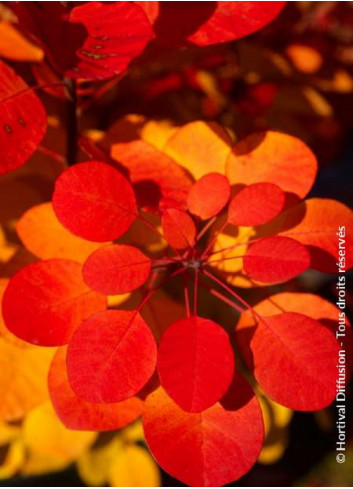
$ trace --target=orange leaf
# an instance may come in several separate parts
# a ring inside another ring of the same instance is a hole
[[[51,202],[47,202],[31,208],[20,218],[16,225],[16,230],[22,242],[29,251],[43,260],[55,258],[62,258],[71,259],[79,262],[83,262],[87,259],[89,255],[102,246],[102,243],[97,243],[83,239],[74,235],[65,228],[58,220],[53,210]]]
[[[313,153],[301,140],[289,135],[271,131],[254,134],[236,144],[229,155],[226,164],[226,173],[231,184],[250,184],[262,182],[276,183],[280,188],[289,193],[301,198],[305,197],[313,185],[317,171],[317,162]]]
[[[0,22],[0,56],[3,57],[18,61],[37,62],[42,61],[44,54],[40,48],[31,43],[10,23],[4,20]]]
[[[267,226],[266,224],[261,232],[263,234],[279,234],[293,238],[305,245],[310,252],[311,258],[311,267],[324,272],[337,273],[338,269],[337,263],[339,259],[346,271],[353,266],[353,211],[340,202],[328,199],[313,198],[299,204],[289,209]],[[346,252],[343,261],[339,251],[340,241],[344,244]],[[345,227],[345,231],[341,233],[341,240],[338,234],[341,228]]]

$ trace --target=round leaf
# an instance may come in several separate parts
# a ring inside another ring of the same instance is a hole
[[[70,340],[73,332],[81,322],[95,312],[106,308],[106,298],[90,289],[83,281],[80,264],[73,261],[60,259],[53,259],[32,264],[22,269],[12,277],[4,294],[3,301],[3,315],[6,326],[13,334],[30,343],[43,346],[57,346],[65,344]]]
[[[252,391],[239,375],[232,387],[234,395],[200,413],[188,413],[184,411],[168,397],[161,387],[147,398],[143,420],[145,437],[150,450],[162,468],[176,478],[191,486],[213,486],[218,487],[236,480],[249,470],[258,457],[263,441],[263,424],[260,406]]]
[[[162,228],[165,239],[172,248],[181,249],[192,247],[195,242],[196,234],[196,228],[193,219],[186,213],[177,209],[167,209],[162,216]]]
[[[90,403],[79,397],[75,393],[71,388],[67,374],[66,363],[66,355],[67,347],[61,347],[56,353],[51,365],[48,378],[48,383],[50,395],[53,405],[58,416],[65,426],[70,429],[75,430],[106,431],[119,429],[131,423],[142,413],[143,403],[140,399],[133,397],[127,400],[117,403],[108,404],[104,403]]]
[[[189,211],[196,216],[200,217],[202,219],[208,219],[218,214],[226,204],[230,195],[230,186],[227,178],[219,173],[210,173],[203,176],[194,184],[189,193],[187,201]]]
[[[40,100],[37,96],[17,74],[8,66],[0,60],[0,70],[1,74],[0,81],[0,175],[16,169],[24,164],[32,155],[41,141],[45,133],[47,125],[47,118],[45,110]]]
[[[353,266],[353,213],[351,209],[343,204],[337,201],[329,199],[314,198],[307,200],[292,207],[279,216],[261,231],[264,234],[280,234],[285,236],[292,237],[303,244],[306,245],[311,257],[311,267],[320,271],[328,273],[337,273],[338,269],[337,263],[339,258],[344,268],[347,270]],[[343,246],[345,250],[344,256],[338,249]]]
[[[137,248],[127,245],[111,245],[97,250],[88,258],[83,267],[83,274],[85,282],[95,291],[108,295],[124,294],[132,291],[140,287],[148,278],[151,268],[151,260]]]
[[[277,184],[285,191],[301,198],[305,197],[313,185],[317,171],[317,162],[313,153],[301,140],[289,135],[271,131],[253,134],[235,145],[226,162],[226,173],[231,184],[242,184],[249,185],[254,183],[265,182]]]
[[[201,3],[189,2],[182,4],[175,2],[164,3],[160,2],[142,2],[138,2],[145,11],[150,20],[154,25],[154,30],[157,37],[157,42],[167,46],[177,46],[188,41],[201,46],[210,45],[234,40],[243,37],[260,29],[274,19],[282,9],[286,2],[281,1],[275,2],[268,1],[264,2],[236,2],[228,1],[206,2]]]
[[[310,256],[305,246],[291,238],[279,236],[263,238],[251,245],[245,255],[243,261],[244,270],[251,278],[257,281],[270,284],[289,280],[304,272],[310,265]]]
[[[20,219],[16,225],[16,231],[22,242],[27,249],[36,256],[44,260],[55,258],[60,258],[71,259],[79,262],[83,262],[96,250],[102,246],[102,243],[97,243],[83,239],[74,235],[61,225],[53,210],[51,202],[47,202],[30,208]]]
[[[264,183],[257,183],[247,186],[238,192],[232,199],[229,206],[228,222],[236,226],[257,226],[266,223],[278,215],[283,209],[285,202],[285,195],[281,188],[274,184],[262,182]]]
[[[225,169],[225,164],[227,156],[231,150],[232,141],[229,135],[225,129],[217,124],[212,122],[195,121],[182,126],[171,135],[163,149],[163,150],[181,166],[190,172],[190,173],[196,180],[209,173],[217,172],[224,175]]]
[[[315,320],[305,315],[291,312],[265,317],[258,323],[251,340],[251,350],[253,355],[254,373],[257,380],[264,391],[275,401],[291,409],[308,411],[322,409],[331,403],[335,397],[336,391],[338,352],[338,344],[332,332]],[[278,372],[281,373],[279,382]]]
[[[150,40],[154,37],[152,29],[142,9],[132,2],[102,2],[96,1],[67,6],[57,2],[46,2],[42,4],[20,3],[13,7],[18,17],[20,26],[36,38],[43,48],[52,65],[66,77],[77,79],[81,78],[94,80],[105,79],[118,75],[127,68],[130,62],[142,52]]]
[[[72,388],[78,396],[90,402],[107,403],[123,401],[135,395],[147,382],[151,377],[155,369],[157,353],[156,344],[151,331],[137,311],[126,311],[108,310],[94,315],[80,325],[73,336],[68,348],[67,361],[69,380]]]
[[[178,321],[172,324],[163,335],[159,350],[158,361],[158,371],[161,383],[168,394],[183,410],[190,412],[200,412],[215,404],[226,392],[232,380],[234,371],[234,356],[227,333],[217,324],[210,320],[196,316]]]
[[[105,163],[90,161],[75,165],[62,173],[56,182],[53,198],[53,208],[60,222],[75,235],[88,240],[100,242],[114,240],[126,232],[135,219],[137,211],[134,193],[130,184],[120,172]]]

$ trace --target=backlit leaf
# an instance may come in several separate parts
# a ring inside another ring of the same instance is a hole
[[[146,45],[153,37],[153,32],[147,19],[141,8],[131,2],[102,2],[94,1],[75,6],[70,10],[58,2],[41,2],[37,4],[18,4],[14,8],[19,18],[20,25],[28,31],[38,39],[54,67],[65,76],[71,78],[105,79],[119,74],[126,69],[129,63],[143,51]],[[118,24],[120,29],[115,29]]]
[[[96,314],[81,324],[73,336],[68,348],[67,361],[69,379],[71,386],[77,395],[90,402],[119,402],[134,396],[147,382],[151,377],[155,369],[157,353],[155,341],[149,328],[137,311],[124,311],[110,310]]]
[[[167,242],[172,248],[181,249],[187,248],[193,246],[196,236],[196,228],[193,219],[186,213],[177,209],[167,209],[162,216],[162,224],[163,234]]]
[[[125,233],[135,219],[137,210],[134,193],[130,184],[120,172],[105,163],[90,161],[75,165],[62,173],[56,182],[55,191],[53,197],[53,208],[60,222],[68,229],[76,235],[89,240],[102,242],[113,240]]]
[[[154,461],[145,448],[132,444],[125,444],[120,450],[110,466],[108,477],[109,484],[113,487],[159,487],[161,483],[159,471]]]
[[[31,208],[20,218],[16,225],[16,231],[25,247],[32,253],[43,260],[55,258],[62,258],[71,259],[79,262],[83,262],[96,250],[103,244],[86,240],[74,235],[65,228],[58,220],[53,210],[51,202],[47,202]]]
[[[243,264],[245,272],[254,280],[265,283],[274,283],[287,281],[306,271],[310,265],[310,256],[305,246],[293,239],[282,236],[276,236],[274,237],[262,238],[249,247],[243,259]]]
[[[0,175],[15,169],[23,165],[34,152],[41,141],[45,133],[47,125],[47,118],[45,110],[41,102],[37,96],[19,76],[8,66],[0,60],[0,70],[1,74],[0,81]]]
[[[73,261],[58,259],[51,260],[34,263],[22,269],[12,277],[4,294],[3,301],[3,315],[5,323],[8,329],[17,336],[30,343],[45,346],[57,346],[67,343],[70,339],[73,332],[81,322],[95,312],[106,308],[106,298],[90,289],[83,281],[81,270],[81,265]]]
[[[13,60],[33,62],[38,62],[42,60],[44,55],[43,51],[38,47],[31,43],[17,30],[13,24],[3,19],[0,23],[0,56]]]
[[[54,353],[52,349],[46,348],[46,349],[35,347],[22,348],[11,344],[0,337],[0,394],[1,398],[0,411],[0,419],[10,421],[17,420],[21,418],[30,410],[48,398],[46,380],[50,362]]]
[[[187,124],[176,131],[172,135],[168,140],[163,150],[172,158],[184,168],[190,172],[195,179],[198,179],[204,175],[215,172],[225,174],[225,161],[231,149],[232,140],[224,128],[215,123],[199,121],[195,121]]]
[[[175,2],[151,2],[136,2],[143,8],[154,27],[158,42],[164,45],[171,46],[183,44],[187,41],[203,46],[230,41],[243,37],[260,29],[274,19],[282,9],[286,2],[281,1],[277,2],[268,1],[264,2],[234,2],[228,1],[206,2],[189,2],[182,4]]]
[[[75,460],[78,455],[95,441],[97,434],[93,432],[81,431],[73,431],[65,428],[57,416],[49,401],[31,411],[24,421],[23,430],[23,434],[25,446],[36,454],[53,458],[64,463],[69,463]]]
[[[279,234],[293,238],[306,246],[310,253],[312,268],[325,272],[336,273],[338,269],[337,265],[339,256],[339,246],[343,245],[345,248],[344,260],[341,262],[346,270],[353,266],[353,211],[343,204],[337,201],[329,199],[314,198],[298,204],[285,212],[263,229],[262,234]],[[341,233],[341,237],[339,237],[340,227],[345,228]]]
[[[145,411],[143,415],[143,423],[146,440],[150,450],[162,468],[175,477],[192,486],[221,486],[237,479],[247,472],[255,462],[260,451],[263,441],[263,425],[261,411],[257,400],[251,390],[241,377],[237,376],[233,389],[234,396],[228,396],[221,402],[200,413],[188,413],[184,411],[168,397],[161,387],[147,398]]]
[[[150,273],[151,267],[151,260],[137,248],[129,245],[112,245],[98,249],[88,258],[83,267],[83,274],[85,282],[94,290],[107,295],[125,294],[139,288],[147,279]]]
[[[257,304],[254,308],[256,312],[262,316],[267,316],[276,315],[285,312],[293,312],[306,315],[308,312],[308,305],[310,305],[310,317],[316,320],[331,331],[335,336],[338,329],[338,320],[342,321],[342,311],[335,305],[319,296],[310,293],[288,292],[283,292],[271,296]],[[245,312],[241,316],[237,325],[236,332],[236,337],[237,341],[242,348],[243,355],[249,364],[252,362],[250,342],[256,323],[256,317],[250,312]],[[353,332],[347,317],[344,316],[345,329],[344,346],[348,356],[353,353]],[[347,369],[347,377],[352,374],[353,366],[348,362]]]
[[[234,146],[228,157],[226,165],[226,173],[231,184],[242,184],[249,185],[254,183],[265,182],[277,184],[283,190],[301,198],[305,197],[311,188],[315,179],[317,171],[317,162],[313,153],[301,140],[289,135],[271,131],[251,135]]]
[[[232,380],[234,371],[234,356],[227,333],[217,324],[210,320],[194,316],[173,323],[164,334],[161,341],[158,357],[158,372],[162,385],[170,397],[184,410],[190,412],[200,412],[215,404],[226,392]]]
[[[128,169],[129,173],[129,177],[133,185],[140,208],[141,207],[154,210],[159,207],[165,208],[166,206],[179,208],[185,210],[187,193],[192,181],[187,172],[163,152],[159,151],[150,144],[141,140],[116,143],[111,146],[111,156]]]
[[[286,312],[270,316],[262,317],[255,329],[249,333],[251,337],[250,343],[254,375],[264,391],[275,401],[291,409],[307,411],[322,409],[331,403],[335,396],[336,390],[338,351],[338,344],[332,332],[315,320],[303,314],[292,312]],[[278,372],[281,372],[280,383],[278,379]]]
[[[187,201],[189,211],[202,219],[208,219],[214,216],[220,212],[226,204],[230,195],[230,186],[226,177],[218,173],[210,173],[200,178],[192,187],[190,190]]]
[[[77,396],[71,388],[67,374],[66,363],[66,355],[67,347],[61,347],[56,353],[51,365],[48,378],[50,396],[54,407],[59,418],[67,428],[78,430],[107,431],[118,429],[127,425],[141,415],[143,408],[143,403],[139,398],[133,397],[119,403],[90,403]]]
[[[278,215],[283,209],[285,202],[285,194],[277,185],[270,183],[263,182],[249,185],[240,190],[232,199],[229,206],[228,217],[228,221],[235,226],[257,226],[266,223]]]

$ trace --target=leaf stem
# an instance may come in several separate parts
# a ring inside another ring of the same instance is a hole
[[[68,167],[72,166],[76,163],[78,151],[78,139],[77,116],[77,92],[76,81],[69,79],[65,79],[65,85],[69,93],[70,97],[67,101],[66,112],[66,127],[67,131],[66,148],[66,160]]]

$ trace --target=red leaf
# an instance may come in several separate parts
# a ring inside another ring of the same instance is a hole
[[[151,377],[155,369],[157,353],[156,344],[151,331],[137,311],[108,310],[94,315],[80,325],[74,334],[68,348],[67,358],[68,374],[71,386],[77,395],[90,402],[119,402],[134,396],[147,382]]]
[[[53,259],[32,264],[22,269],[12,277],[4,294],[3,301],[3,315],[7,328],[18,337],[30,343],[43,346],[57,346],[65,344],[69,341],[74,331],[81,322],[95,312],[106,308],[106,298],[90,289],[83,281],[80,264],[73,261],[61,259]]]
[[[265,182],[252,184],[240,190],[232,199],[229,206],[228,221],[232,224],[238,226],[257,226],[266,223],[278,215],[283,209],[285,202],[285,194],[277,185]]]
[[[275,401],[291,409],[304,411],[322,409],[331,403],[335,397],[336,391],[338,352],[338,344],[332,332],[315,320],[305,315],[291,312],[261,318],[252,336],[250,345],[253,356],[254,374],[262,389]]]
[[[47,119],[45,110],[40,100],[37,96],[17,74],[11,68],[0,60],[0,70],[1,74],[0,81],[0,175],[13,170],[23,165],[34,152],[41,141],[45,133],[47,125]]]
[[[289,135],[272,131],[253,134],[234,146],[228,157],[226,165],[226,173],[231,184],[243,184],[247,185],[262,182],[267,182],[279,185],[282,190],[301,198],[306,197],[314,182],[317,171],[317,162],[315,156],[307,146],[299,139]]]
[[[90,255],[83,267],[83,274],[85,282],[94,290],[103,294],[110,295],[124,294],[132,291],[140,287],[148,278],[151,268],[151,260],[137,248],[127,245],[111,245],[99,249]]]
[[[274,19],[282,9],[286,2],[281,1],[277,2],[270,1],[262,2],[235,2],[229,1],[207,2],[196,2],[190,1],[183,4],[179,2],[156,2],[152,1],[144,2],[137,2],[145,11],[154,27],[158,42],[164,45],[171,46],[183,44],[188,41],[201,46],[231,41],[245,36],[260,29]]]
[[[184,410],[190,412],[200,412],[215,404],[226,392],[232,380],[234,371],[234,357],[227,333],[215,322],[195,316],[190,318],[178,321],[172,324],[163,335],[159,349],[158,364],[158,370],[161,382],[164,388],[173,400]]]
[[[196,228],[193,219],[186,213],[177,209],[167,209],[162,216],[162,224],[163,234],[170,247],[178,249],[183,249],[194,245],[196,236]]]
[[[187,201],[189,211],[202,219],[208,219],[216,215],[221,211],[228,201],[230,194],[230,186],[227,178],[219,173],[210,173],[200,178],[192,187],[189,193]]]
[[[291,279],[304,272],[310,265],[310,254],[302,244],[290,238],[279,236],[262,238],[250,246],[244,257],[243,266],[246,273],[254,280],[265,283],[272,283],[283,282]]]
[[[137,211],[134,193],[130,184],[116,169],[104,163],[93,161],[76,164],[62,173],[57,180],[53,197],[53,208],[60,222],[73,233],[85,239],[101,242],[113,240],[125,233],[135,219]]]
[[[351,358],[353,351],[353,331],[347,317],[344,314],[336,305],[314,294],[309,293],[289,292],[283,292],[271,296],[257,304],[254,308],[257,313],[262,316],[269,316],[278,314],[284,312],[293,312],[301,314],[305,314],[310,310],[310,317],[318,321],[335,335],[338,329],[338,320],[344,318],[345,326],[344,337],[342,342],[345,350],[347,358]],[[253,364],[250,343],[257,321],[251,310],[242,314],[236,328],[236,339],[249,366],[253,369]],[[353,370],[353,363],[347,363],[347,380]]]
[[[67,348],[65,347],[59,349],[55,355],[50,368],[48,379],[48,383],[51,400],[58,416],[65,426],[70,429],[77,430],[102,431],[107,431],[119,429],[129,424],[141,415],[143,408],[143,403],[139,398],[133,397],[127,400],[117,403],[105,404],[107,403],[90,403],[77,396],[71,388],[67,374],[66,363],[66,356]]]
[[[140,7],[130,2],[101,2],[91,1],[74,7],[70,11],[58,2],[43,2],[20,4],[13,7],[19,17],[20,25],[37,38],[45,51],[53,66],[66,77],[72,78],[105,79],[119,74],[126,69],[130,62],[142,52],[147,44],[154,36],[153,32],[146,16]]]
[[[186,210],[186,200],[188,189],[190,188],[192,180],[185,170],[169,157],[146,142],[141,140],[127,142],[115,143],[111,145],[111,156],[128,169],[130,179],[133,185],[139,205],[139,207],[155,210],[163,206],[167,203],[174,203],[168,207],[180,208],[182,210]]]
[[[311,257],[311,267],[326,273],[337,273],[338,269],[337,263],[339,256],[344,268],[347,270],[353,266],[353,214],[352,210],[343,204],[335,200],[327,199],[313,198],[292,207],[276,218],[274,222],[270,223],[261,230],[262,234],[280,234],[285,236],[292,237],[303,244],[306,245]],[[345,248],[345,256],[339,255],[339,251],[338,246],[343,244]]]
[[[236,480],[248,471],[256,461],[263,443],[263,426],[261,410],[258,402],[251,389],[240,376],[236,376],[232,390],[223,401],[200,413],[188,413],[184,411],[168,397],[161,387],[149,396],[146,401],[143,422],[145,437],[150,450],[162,468],[175,477],[192,486],[213,486],[218,487]]]

